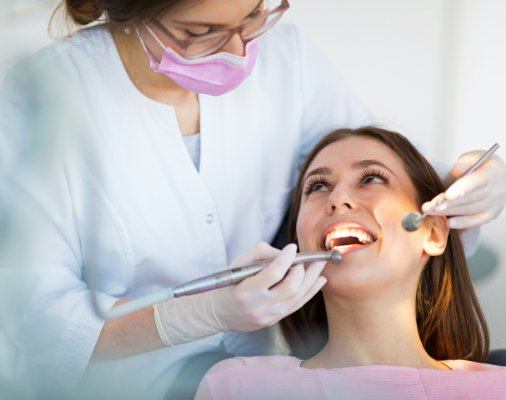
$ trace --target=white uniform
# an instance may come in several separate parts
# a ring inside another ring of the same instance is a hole
[[[4,172],[11,167],[1,185],[7,228],[0,232],[0,322],[15,348],[15,370],[27,385],[33,383],[41,398],[67,397],[83,379],[106,394],[92,398],[162,398],[190,356],[222,347],[232,353],[258,354],[264,351],[261,334],[250,335],[249,346],[218,334],[200,341],[113,361],[89,362],[103,324],[92,311],[85,279],[91,266],[98,269],[101,307],[111,307],[119,298],[134,297],[220,270],[259,241],[271,241],[286,209],[290,189],[296,180],[296,167],[320,136],[337,127],[357,127],[372,122],[368,111],[351,96],[341,76],[290,26],[280,25],[261,39],[259,60],[251,76],[237,90],[220,97],[200,96],[201,118],[201,148],[200,171],[196,170],[186,150],[173,107],[145,98],[133,85],[125,71],[110,35],[102,26],[84,30],[45,49],[8,76],[0,100],[1,129],[0,154]],[[55,88],[54,76],[65,90]],[[11,168],[17,156],[23,162]],[[78,113],[69,118],[68,112],[78,109]]]

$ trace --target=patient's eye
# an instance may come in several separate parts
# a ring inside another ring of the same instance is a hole
[[[386,173],[379,169],[368,169],[362,172],[359,182],[361,186],[371,184],[378,184],[389,185],[389,178]]]
[[[327,179],[323,177],[321,177],[315,176],[317,177],[313,177],[309,178],[305,184],[304,189],[304,195],[308,195],[314,192],[323,191],[329,191],[329,183]]]

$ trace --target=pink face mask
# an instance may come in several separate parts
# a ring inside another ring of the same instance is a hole
[[[164,50],[160,62],[157,61],[151,52],[147,48],[138,31],[137,34],[150,60],[150,66],[154,71],[165,75],[182,87],[193,92],[211,95],[218,96],[231,91],[238,87],[250,74],[254,67],[258,54],[258,43],[255,41],[248,42],[245,49],[245,56],[241,57],[225,52],[216,53],[202,58],[190,60],[182,57],[169,47],[164,46],[163,44],[147,25],[147,29]]]

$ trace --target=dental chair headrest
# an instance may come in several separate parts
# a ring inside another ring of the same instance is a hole
[[[506,366],[506,349],[498,349],[490,352],[487,361],[487,363],[501,366]]]

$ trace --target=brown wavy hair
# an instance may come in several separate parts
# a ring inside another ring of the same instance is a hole
[[[435,359],[462,359],[481,362],[486,360],[489,349],[489,336],[486,322],[475,293],[468,269],[462,244],[458,232],[450,229],[446,250],[440,256],[430,257],[421,274],[416,295],[416,315],[419,334],[424,347],[428,354]],[[291,203],[288,227],[288,242],[298,243],[296,232],[296,223],[299,212],[302,193],[302,180],[310,164],[320,151],[331,143],[351,137],[363,137],[373,139],[385,145],[397,154],[415,187],[419,206],[445,190],[440,179],[430,164],[405,137],[398,133],[374,127],[364,127],[356,130],[343,129],[332,132],[319,141],[303,164]],[[321,350],[328,339],[328,327],[323,296],[321,291],[300,309],[280,322],[282,332],[294,356],[304,359],[310,358]]]
[[[125,25],[143,21],[153,17],[159,17],[168,11],[174,6],[184,2],[194,2],[197,0],[63,0],[58,6],[53,16],[60,10],[64,10],[65,14],[75,23],[82,26],[98,21],[112,25]]]

